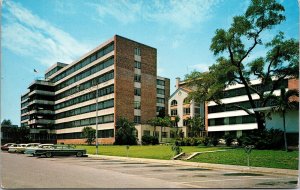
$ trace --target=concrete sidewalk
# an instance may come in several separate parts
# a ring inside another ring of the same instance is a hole
[[[190,162],[186,161],[176,160],[165,160],[151,159],[141,158],[121,157],[116,156],[96,155],[88,154],[88,157],[103,159],[114,159],[132,161],[146,163],[156,163],[173,165],[190,166],[204,168],[210,169],[231,170],[243,172],[251,172],[269,174],[287,175],[290,176],[298,176],[299,173],[298,170],[284,169],[271,168],[257,167],[252,167],[232,165],[217,164],[205,163]]]

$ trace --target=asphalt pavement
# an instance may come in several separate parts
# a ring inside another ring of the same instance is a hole
[[[78,158],[73,156],[69,157],[63,157],[43,158],[33,157],[22,154],[14,154],[3,152],[1,154],[1,185],[5,188],[264,188],[297,188],[298,176],[293,175],[265,174],[257,172],[248,172],[220,169],[216,169],[187,165],[171,164],[164,162],[146,161],[115,157],[94,156]]]

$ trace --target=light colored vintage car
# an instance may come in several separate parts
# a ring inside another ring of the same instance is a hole
[[[27,145],[25,144],[14,144],[16,145],[11,145],[8,150],[9,153],[16,153],[18,149],[23,148]]]
[[[15,143],[7,143],[1,146],[1,148],[2,151],[8,151],[9,147],[12,145],[17,144]]]
[[[76,149],[75,146],[69,145],[54,145],[53,148],[49,149],[36,149],[34,153],[35,156],[45,156],[49,158],[49,157],[58,156],[68,156],[75,155],[76,157],[80,157],[87,156],[86,153],[86,149]]]
[[[16,150],[17,153],[24,153],[24,152],[26,148],[30,148],[39,147],[37,146],[41,144],[39,143],[29,143],[24,146],[26,147],[21,147]]]
[[[24,153],[26,154],[30,154],[34,156],[34,154],[35,150],[40,149],[46,149],[53,148],[53,144],[41,144],[35,147],[31,147],[25,148],[25,149]]]

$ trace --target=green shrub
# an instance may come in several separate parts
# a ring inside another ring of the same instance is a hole
[[[212,146],[217,146],[219,142],[219,139],[215,137],[214,136],[211,140],[211,143],[214,145]]]
[[[230,134],[228,134],[224,136],[225,142],[226,142],[226,146],[230,146],[234,139],[234,136]]]
[[[210,142],[210,138],[208,137],[206,137],[204,138],[202,143],[206,146],[208,146],[209,142]]]
[[[159,144],[158,137],[146,135],[143,135],[142,138],[142,143],[143,145],[147,145],[151,144],[154,145]]]
[[[182,148],[179,148],[181,147],[175,144],[173,144],[171,148],[171,149],[174,153],[174,155],[177,155],[182,152]]]

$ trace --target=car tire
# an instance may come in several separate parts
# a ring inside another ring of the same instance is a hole
[[[48,158],[52,157],[52,153],[50,152],[48,152],[44,155]]]
[[[81,152],[77,152],[76,155],[76,157],[82,157],[83,155],[83,153]]]

